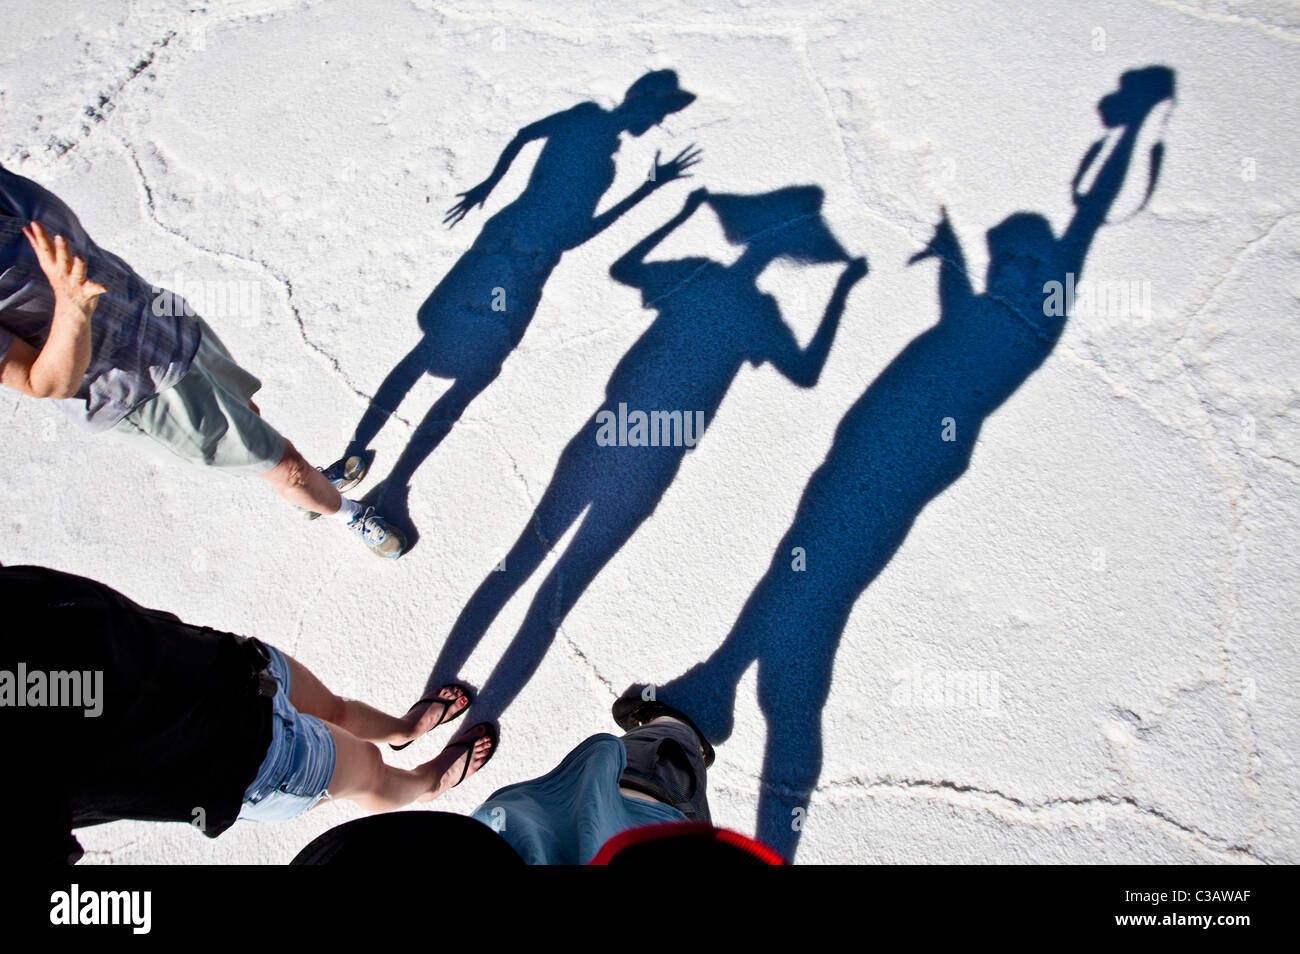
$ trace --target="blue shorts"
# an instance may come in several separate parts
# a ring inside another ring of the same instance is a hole
[[[268,646],[272,659],[269,670],[277,681],[278,689],[273,699],[272,740],[256,777],[246,790],[239,818],[261,822],[289,820],[312,808],[322,799],[331,797],[328,789],[336,764],[336,747],[330,730],[322,720],[312,715],[299,713],[290,702],[292,675],[285,655],[273,646]]]

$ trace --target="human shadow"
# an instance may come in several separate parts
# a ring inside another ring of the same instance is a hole
[[[825,225],[821,214],[822,190],[814,186],[798,186],[754,196],[692,192],[680,212],[622,256],[609,271],[616,280],[639,290],[644,305],[657,313],[652,323],[618,363],[608,383],[604,402],[564,448],[546,491],[511,549],[496,569],[488,573],[455,622],[435,664],[430,687],[455,677],[505,604],[532,577],[551,548],[581,518],[572,540],[541,584],[512,643],[493,669],[475,704],[480,714],[503,712],[536,670],[560,624],[601,569],[654,511],[689,450],[698,443],[743,363],[770,363],[794,383],[807,388],[818,382],[851,288],[867,271],[866,259],[851,259]],[[786,324],[775,299],[759,291],[756,282],[767,265],[782,256],[803,263],[846,263],[812,339],[802,348]],[[730,266],[700,256],[648,263],[646,257],[706,201],[716,212],[729,241],[745,249]]]
[[[939,322],[911,340],[844,415],[827,456],[809,480],[793,521],[725,640],[708,659],[655,690],[657,699],[688,713],[715,744],[732,732],[737,683],[752,663],[758,662],[758,699],[767,728],[758,821],[758,836],[786,857],[793,858],[811,792],[815,789],[822,765],[821,711],[829,692],[836,649],[854,604],[899,548],[921,510],[966,471],[983,422],[1045,361],[1065,328],[1065,308],[1054,308],[1052,281],[1074,287],[1092,241],[1125,181],[1141,125],[1158,103],[1173,96],[1173,72],[1162,66],[1124,73],[1118,90],[1102,99],[1098,110],[1112,133],[1087,151],[1073,184],[1076,213],[1059,239],[1041,214],[1015,213],[987,233],[989,260],[984,293],[973,291],[960,244],[945,212],[928,247],[910,261],[938,258]],[[1107,145],[1111,147],[1087,192],[1078,187]],[[1157,177],[1161,146],[1152,151],[1148,197]]]
[[[366,495],[367,502],[380,504],[386,517],[407,528],[410,546],[419,538],[409,518],[408,499],[410,479],[472,403],[497,377],[505,360],[522,338],[537,309],[545,284],[564,253],[594,238],[654,191],[677,179],[698,160],[698,150],[689,147],[667,162],[658,161],[639,187],[597,216],[596,208],[613,182],[621,132],[639,136],[694,100],[694,95],[680,89],[673,70],[648,72],[630,86],[621,104],[610,111],[588,101],[523,127],[507,145],[488,178],[461,195],[444,220],[451,228],[486,200],[524,146],[537,139],[544,142],[522,194],[486,221],[474,242],[441,279],[417,312],[422,338],[382,381],[357,427],[344,456],[370,456],[369,446],[415,384],[427,374],[453,382],[427,410],[389,474]]]

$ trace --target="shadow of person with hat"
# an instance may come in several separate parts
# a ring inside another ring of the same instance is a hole
[[[452,382],[426,412],[387,478],[367,495],[367,502],[382,502],[386,515],[407,527],[411,546],[417,537],[407,508],[410,479],[469,406],[497,377],[506,358],[522,338],[538,307],[544,286],[564,253],[594,238],[626,212],[665,185],[681,177],[698,161],[699,150],[689,146],[666,163],[657,158],[651,176],[624,198],[597,216],[596,208],[614,180],[620,134],[641,135],[694,100],[694,95],[681,89],[674,71],[660,70],[645,74],[630,86],[622,103],[610,111],[587,101],[523,127],[508,144],[487,179],[463,193],[443,220],[452,227],[485,201],[525,145],[538,139],[544,142],[522,195],[487,220],[474,242],[442,278],[420,308],[417,317],[423,337],[383,380],[359,423],[344,457],[370,454],[368,447],[422,375],[429,374]]]

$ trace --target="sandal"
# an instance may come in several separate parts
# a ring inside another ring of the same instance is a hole
[[[460,777],[451,788],[457,787],[469,774],[470,766],[473,760],[473,747],[481,737],[486,737],[491,741],[491,745],[483,762],[475,772],[485,767],[497,751],[499,739],[499,732],[493,723],[484,722],[471,727],[461,738],[448,744],[444,749],[463,748],[467,749],[467,757]],[[480,727],[485,730],[484,736],[468,736],[469,733]]]
[[[453,683],[442,686],[432,695],[423,697],[410,707],[408,712],[423,704],[440,704],[444,707],[438,721],[431,727],[429,731],[440,726],[451,723],[464,714],[473,702],[473,697],[469,689],[462,685]],[[442,699],[436,694],[444,689],[458,689],[467,701],[451,718],[445,718],[451,707],[457,700]],[[393,751],[401,751],[416,740],[413,739],[399,745],[388,744]]]

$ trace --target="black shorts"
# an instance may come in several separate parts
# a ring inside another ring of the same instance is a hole
[[[649,795],[678,809],[692,822],[711,823],[706,791],[706,770],[696,734],[690,727],[678,722],[658,721],[637,728],[622,737],[627,754],[627,767],[620,781],[620,785]]]

